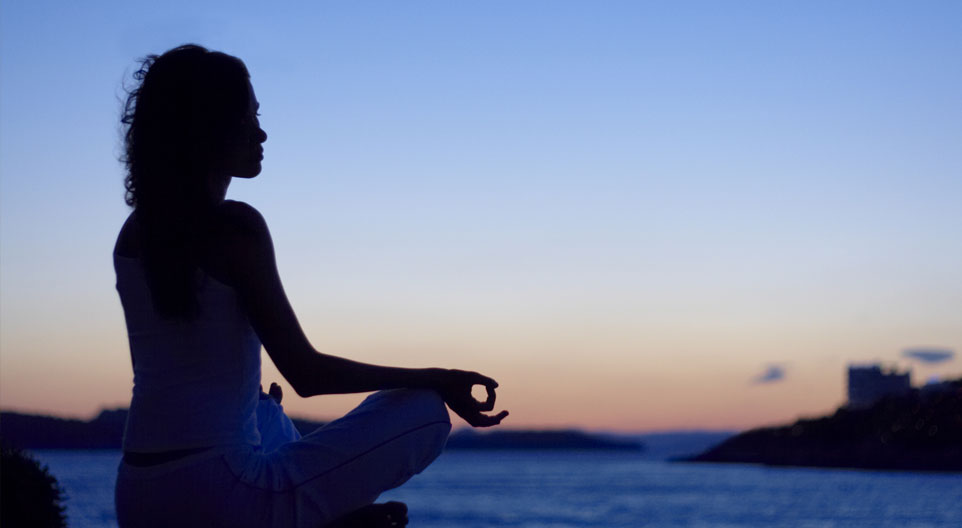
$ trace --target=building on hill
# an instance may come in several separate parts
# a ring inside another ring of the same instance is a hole
[[[885,396],[905,394],[911,390],[910,377],[911,371],[901,372],[894,368],[886,370],[877,364],[869,365],[850,365],[848,369],[848,400],[847,407],[851,409],[862,409],[870,407]]]

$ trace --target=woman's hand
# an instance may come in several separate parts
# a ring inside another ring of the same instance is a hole
[[[498,424],[508,415],[508,411],[502,411],[494,416],[483,413],[493,411],[496,397],[495,390],[499,385],[496,381],[478,373],[469,371],[438,369],[433,369],[432,386],[441,396],[449,408],[473,427],[490,427]],[[472,395],[472,388],[476,385],[483,385],[488,393],[485,402],[478,402]]]

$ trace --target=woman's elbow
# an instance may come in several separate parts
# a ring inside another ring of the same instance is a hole
[[[298,397],[302,398],[306,398],[316,395],[310,391],[307,386],[302,383],[297,383],[291,382],[291,385]]]
[[[324,393],[320,388],[323,385],[317,376],[311,376],[306,369],[298,369],[291,375],[285,377],[298,396],[302,398],[306,398]]]
[[[286,349],[286,353],[274,354],[268,349],[269,354],[280,372],[298,396],[304,398],[321,394],[319,387],[323,386],[323,381],[324,367],[319,363],[323,361],[319,354],[310,347],[291,347]]]

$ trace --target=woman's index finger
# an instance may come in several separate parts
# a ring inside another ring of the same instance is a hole
[[[491,378],[486,376],[479,373],[475,373],[476,377],[475,383],[482,385],[489,389],[493,389],[498,387],[499,385],[497,381]]]

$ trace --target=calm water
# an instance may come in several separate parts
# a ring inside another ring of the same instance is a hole
[[[799,527],[962,527],[962,475],[872,472],[835,470],[764,468],[751,466],[675,464],[642,458],[638,454],[575,452],[476,452],[454,451],[445,453],[434,465],[401,488],[383,495],[382,500],[402,500],[409,505],[412,528],[521,527],[525,528],[640,527],[737,527],[760,526]],[[119,452],[42,451],[35,453],[60,480],[68,495],[68,512],[71,527],[114,527],[112,492]]]

